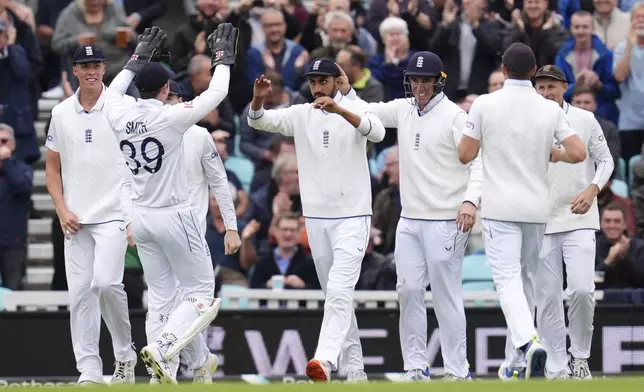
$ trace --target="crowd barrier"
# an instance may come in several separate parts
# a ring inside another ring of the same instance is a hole
[[[303,376],[306,362],[314,354],[322,317],[322,309],[296,309],[250,310],[223,310],[207,331],[207,340],[210,350],[219,356],[221,365],[216,377],[249,375],[270,377]],[[2,351],[8,354],[0,356],[0,387],[4,380],[54,379],[77,377],[72,350],[69,328],[69,315],[67,311],[0,312],[0,335]],[[592,353],[590,360],[591,370],[598,374],[615,374],[627,372],[644,372],[644,307],[597,305]],[[365,370],[370,374],[384,374],[403,371],[398,332],[398,309],[370,309],[358,308],[356,312],[364,354]],[[506,329],[503,314],[499,308],[491,307],[466,307],[468,358],[473,375],[481,377],[494,376],[503,358]],[[434,373],[441,373],[442,361],[440,356],[439,333],[432,309],[428,309],[428,358]],[[145,345],[145,310],[131,312],[132,334],[137,350]],[[113,361],[111,342],[107,330],[103,327],[100,345],[105,374],[111,374]],[[138,376],[145,377],[145,369],[139,364],[136,371]]]

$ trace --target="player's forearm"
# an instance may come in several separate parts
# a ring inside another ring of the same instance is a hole
[[[385,130],[380,120],[375,117],[371,117],[366,115],[360,116],[348,110],[341,108],[339,114],[357,130],[361,134],[367,138],[371,142],[377,143],[383,140],[385,135]]]
[[[482,163],[481,159],[480,154],[469,164],[469,179],[466,190],[464,199],[463,201],[471,202],[474,206],[479,207],[480,199],[482,191],[482,180],[483,176]]]
[[[250,109],[254,111],[259,111],[263,108],[263,104],[264,102],[263,98],[257,97],[254,96],[251,102]]]
[[[120,95],[120,96],[124,95],[131,83],[135,76],[135,73],[129,70],[124,69],[115,77],[111,83],[108,88],[108,92]]]
[[[49,169],[46,169],[46,186],[49,193],[54,203],[55,208],[57,212],[67,209],[65,205],[63,193],[62,181],[61,177],[60,172],[56,173]]]
[[[608,159],[604,159],[595,161],[596,167],[595,175],[593,179],[592,184],[595,186],[601,191],[609,180],[612,173],[614,169],[614,162],[610,153]]]
[[[623,56],[622,57],[615,68],[614,75],[615,80],[620,83],[624,82],[628,78],[630,71],[630,64],[631,54],[633,46],[627,41]]]
[[[120,197],[121,201],[121,206],[125,224],[128,225],[131,223],[132,196],[131,181],[125,180],[122,185]]]

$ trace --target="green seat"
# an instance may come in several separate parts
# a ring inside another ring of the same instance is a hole
[[[630,197],[629,196],[629,188],[626,182],[625,182],[621,180],[615,179],[612,181],[611,188],[612,192],[617,195],[626,198]]]
[[[624,181],[628,180],[627,179],[626,174],[626,161],[621,157],[619,157],[617,163],[617,179]]]
[[[462,277],[463,289],[466,291],[494,291],[495,289],[492,276],[492,272],[486,260],[486,256],[483,254],[473,254],[465,257],[463,262]]]
[[[245,158],[233,156],[229,156],[225,163],[225,168],[236,174],[243,186],[245,191],[248,192],[254,175],[254,164],[249,160]]]

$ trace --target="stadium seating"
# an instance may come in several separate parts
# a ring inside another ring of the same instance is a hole
[[[617,195],[626,198],[630,197],[629,196],[629,187],[627,183],[621,180],[615,179],[612,182],[611,186],[611,190]]]
[[[628,183],[631,189],[633,187],[634,181],[633,165],[642,159],[642,156],[639,154],[630,158],[628,164]]]
[[[626,175],[626,164],[625,160],[621,157],[618,158],[617,173],[616,178],[620,180],[625,181],[627,180]]]
[[[225,163],[226,168],[236,174],[243,186],[246,192],[249,192],[251,182],[253,178],[254,172],[254,166],[252,162],[246,158],[231,156],[229,156]]]
[[[485,255],[479,254],[473,254],[465,257],[463,262],[462,279],[463,287],[464,291],[495,291],[495,288],[492,277],[492,271],[487,263]]]

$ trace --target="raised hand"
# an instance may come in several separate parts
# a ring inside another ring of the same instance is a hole
[[[209,48],[212,54],[212,60],[210,72],[213,74],[214,70],[217,65],[225,65],[234,66],[236,58],[239,30],[229,23],[220,23],[215,31],[208,37],[207,42]]]
[[[263,75],[255,80],[253,90],[253,98],[264,98],[269,95],[272,91],[272,85],[270,80]]]
[[[146,64],[152,60],[157,50],[162,47],[167,39],[167,34],[157,26],[145,29],[143,33],[138,36],[137,43],[134,53],[124,68],[136,73]]]

